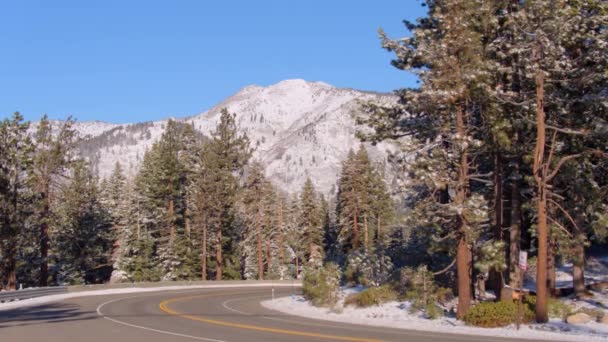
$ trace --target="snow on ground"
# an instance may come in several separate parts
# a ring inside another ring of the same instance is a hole
[[[589,284],[608,281],[608,256],[592,256],[587,258],[585,268],[585,283]],[[566,263],[556,267],[556,288],[563,288],[572,287],[572,263]],[[535,269],[530,269],[526,274],[524,287],[531,290],[535,290],[536,286],[535,279],[536,274]]]
[[[278,283],[274,284],[270,283],[256,283],[254,284],[223,284],[201,285],[174,286],[154,287],[142,287],[120,288],[99,290],[75,292],[39,297],[35,298],[4,303],[0,303],[0,311],[23,307],[38,305],[61,301],[68,299],[82,297],[93,296],[116,295],[120,294],[141,293],[163,291],[173,291],[195,289],[233,288],[248,287],[286,287],[301,286],[297,284]]]
[[[289,314],[311,318],[348,323],[404,329],[435,332],[518,338],[569,341],[608,341],[608,326],[595,322],[578,325],[567,324],[558,319],[551,319],[547,324],[539,324],[523,325],[518,331],[514,325],[502,328],[481,328],[468,326],[452,317],[448,316],[434,320],[427,319],[418,313],[409,313],[409,302],[391,302],[378,306],[366,308],[358,308],[351,306],[336,309],[320,308],[313,306],[301,296],[279,298],[262,302],[263,307]],[[594,299],[605,303],[608,299],[608,294],[597,293]],[[345,292],[352,293],[362,289],[346,289]]]

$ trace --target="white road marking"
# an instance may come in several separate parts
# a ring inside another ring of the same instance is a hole
[[[202,337],[183,334],[162,330],[147,327],[133,324],[114,319],[104,315],[101,310],[104,306],[109,304],[123,300],[142,297],[148,297],[146,296],[133,296],[129,297],[121,298],[107,301],[99,305],[96,310],[98,315],[105,319],[115,323],[120,324],[131,327],[163,334],[204,341],[215,342],[226,342],[228,341],[206,338]]]

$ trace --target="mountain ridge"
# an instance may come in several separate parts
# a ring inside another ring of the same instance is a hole
[[[208,110],[188,117],[171,119],[192,124],[196,130],[207,136],[214,130],[222,108],[236,114],[238,129],[248,135],[255,150],[253,157],[265,165],[267,177],[277,186],[290,194],[299,191],[306,177],[310,177],[318,190],[328,195],[335,191],[335,185],[342,163],[350,149],[357,149],[360,143],[355,136],[356,127],[352,114],[359,109],[359,101],[373,100],[380,102],[395,101],[394,95],[362,91],[346,88],[337,88],[323,82],[309,82],[301,79],[285,80],[269,86],[249,85],[223,100]],[[129,177],[133,177],[137,171],[145,153],[161,135],[168,119],[153,121],[122,124],[116,124],[99,121],[76,122],[74,128],[83,139],[79,149],[80,155],[88,159],[101,178],[108,177],[116,162],[120,162]],[[387,144],[380,144],[376,146],[366,145],[372,159],[378,165],[386,167],[388,151],[395,148]]]

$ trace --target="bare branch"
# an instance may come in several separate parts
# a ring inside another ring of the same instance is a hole
[[[577,224],[570,214],[560,205],[555,201],[549,198],[547,200],[557,207],[566,217],[572,224],[577,230],[580,230],[579,226]]]
[[[549,217],[548,218],[549,220],[564,232],[570,237],[574,237],[573,236],[565,227],[555,220],[553,218]]]
[[[588,130],[576,130],[560,128],[554,126],[548,125],[545,126],[549,129],[552,129],[558,132],[571,135],[587,135],[589,134]]]
[[[470,180],[479,182],[485,184],[493,184],[493,181],[485,179],[482,179],[474,177],[468,177]]]
[[[445,268],[439,271],[433,273],[434,277],[435,276],[442,274],[446,272],[455,265],[455,264],[457,260],[455,257],[452,262]]]
[[[570,160],[571,160],[579,157],[583,155],[579,153],[580,154],[576,154],[563,157],[559,160],[554,170],[547,176],[545,180],[546,182],[550,182],[558,173],[563,164]],[[548,173],[548,168],[547,171]]]
[[[556,143],[557,131],[554,131],[551,142],[550,152],[546,163],[544,172],[547,174],[549,169],[549,165],[550,165],[553,158],[555,147]]]
[[[586,130],[575,130],[564,128],[560,128],[546,124],[545,125],[546,129],[551,129],[558,132],[571,135],[588,135],[590,131]],[[537,126],[537,122],[526,117],[522,115],[520,115],[523,119],[530,123]]]

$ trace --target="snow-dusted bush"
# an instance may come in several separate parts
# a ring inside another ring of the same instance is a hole
[[[350,254],[347,259],[345,274],[346,281],[353,285],[359,284],[365,286],[380,286],[388,281],[394,267],[394,266],[389,256],[384,256],[372,255],[356,251]]]
[[[363,307],[367,307],[371,306],[378,305],[391,301],[396,300],[398,295],[396,291],[392,287],[388,285],[384,285],[384,286],[368,288],[361,292],[349,295],[345,300],[344,304],[345,306],[352,305]]]
[[[498,302],[483,302],[476,305],[467,311],[464,317],[464,320],[467,325],[489,328],[501,327],[516,323],[518,315],[518,306],[516,302],[512,301],[502,301]],[[525,304],[524,303],[522,313],[522,322],[526,323],[531,322],[534,318],[534,314],[529,305]]]
[[[314,306],[331,307],[335,305],[338,301],[339,296],[341,273],[339,267],[333,263],[328,263],[323,267],[316,269],[307,270],[304,275],[303,282],[303,293],[305,298],[311,301]]]
[[[404,268],[400,269],[400,276],[399,283],[403,296],[411,302],[410,311],[414,312],[423,311],[426,317],[433,319],[443,315],[443,311],[437,304],[445,304],[453,298],[451,289],[441,287],[436,284],[433,273],[428,270],[426,266],[421,266],[416,269],[408,268]]]

